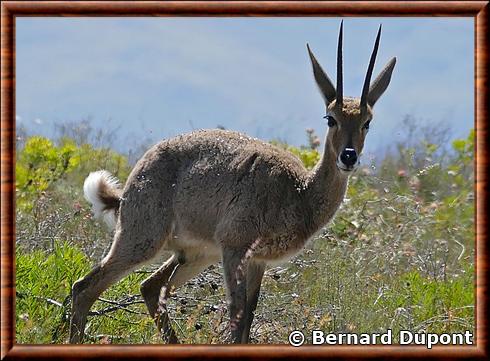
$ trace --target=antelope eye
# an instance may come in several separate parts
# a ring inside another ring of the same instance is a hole
[[[327,119],[327,123],[328,127],[333,127],[337,125],[337,122],[333,116],[327,115],[323,118]]]
[[[370,122],[372,122],[370,120],[366,122],[363,127],[364,129],[368,130],[370,126]]]

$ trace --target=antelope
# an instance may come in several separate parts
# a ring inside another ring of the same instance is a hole
[[[380,25],[370,59],[360,98],[343,97],[342,47],[343,25],[341,21],[337,49],[337,81],[335,87],[316,59],[308,44],[307,49],[312,65],[314,78],[325,103],[328,129],[321,161],[311,170],[307,170],[299,159],[285,150],[234,131],[217,130],[201,130],[162,141],[149,149],[137,163],[123,186],[105,170],[91,173],[84,182],[84,195],[93,206],[94,217],[103,217],[115,230],[113,242],[109,251],[102,261],[72,287],[72,307],[70,331],[70,343],[83,342],[84,330],[89,309],[103,291],[129,273],[152,260],[164,250],[173,253],[159,269],[141,283],[141,293],[150,315],[155,321],[158,330],[170,344],[179,342],[170,322],[166,302],[171,292],[213,264],[222,261],[230,318],[231,342],[247,344],[266,265],[290,258],[301,250],[333,217],[343,200],[350,176],[360,163],[360,156],[373,114],[373,107],[389,85],[396,61],[393,57],[371,84],[371,79],[381,35]]]

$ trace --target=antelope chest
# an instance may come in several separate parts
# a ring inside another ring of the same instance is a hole
[[[306,242],[306,241],[296,236],[288,234],[282,234],[269,238],[259,239],[253,249],[253,257],[263,261],[270,262],[284,261],[294,256],[302,250]]]

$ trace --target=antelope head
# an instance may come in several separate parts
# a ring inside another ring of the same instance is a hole
[[[371,80],[379,44],[381,32],[381,25],[380,25],[368,67],[362,91],[360,98],[348,97],[343,96],[342,48],[343,30],[343,20],[340,26],[337,54],[337,83],[335,87],[316,59],[307,43],[307,48],[312,64],[315,79],[326,105],[326,118],[329,129],[326,140],[325,151],[335,155],[336,165],[342,172],[350,173],[358,167],[360,157],[373,115],[373,106],[385,91],[390,83],[391,77],[396,61],[394,56],[371,84]]]

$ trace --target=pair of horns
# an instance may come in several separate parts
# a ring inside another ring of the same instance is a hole
[[[343,104],[343,58],[342,54],[343,42],[343,21],[341,21],[338,41],[337,58],[337,85],[335,89],[329,78],[323,70],[313,54],[308,44],[307,45],[308,52],[312,63],[315,79],[326,101],[329,103],[336,99],[336,106],[342,108]],[[396,58],[392,58],[383,69],[372,85],[371,80],[379,45],[381,30],[381,24],[378,31],[368,67],[361,95],[360,103],[361,109],[366,108],[368,104],[372,107],[388,86],[391,79],[391,75],[396,62]]]

